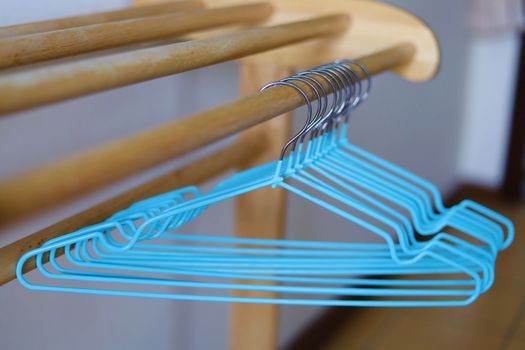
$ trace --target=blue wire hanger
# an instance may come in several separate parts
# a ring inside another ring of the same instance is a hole
[[[188,187],[138,202],[101,223],[46,242],[43,246],[25,254],[17,265],[17,277],[25,287],[37,290],[189,300],[314,305],[377,306],[459,306],[471,303],[491,286],[494,280],[494,265],[498,253],[510,245],[514,235],[512,223],[502,216],[472,201],[466,201],[446,209],[437,188],[429,182],[350,144],[346,136],[350,114],[369,94],[372,80],[362,63],[346,60],[325,65],[267,85],[263,89],[278,85],[288,86],[298,92],[305,100],[308,112],[304,126],[283,148],[279,160],[236,174],[204,195],[194,187]],[[319,242],[237,238],[175,233],[179,228],[201,215],[208,206],[266,187],[280,187],[364,228],[384,243],[352,243],[351,231],[348,242]],[[44,282],[30,282],[22,273],[25,262],[35,257],[38,271],[45,277]],[[260,298],[237,297],[230,295],[233,290],[254,290],[279,294]],[[314,93],[317,101],[315,112],[306,89]],[[367,76],[367,87],[363,87],[360,75]],[[443,232],[448,226],[455,229],[453,234]],[[58,252],[63,249],[66,256],[57,259]],[[329,86],[333,93],[329,94],[325,86]]]

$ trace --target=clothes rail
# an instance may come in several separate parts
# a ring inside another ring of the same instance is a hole
[[[324,16],[314,19],[261,28],[247,29],[216,37],[197,40],[99,57],[91,58],[62,64],[36,68],[20,72],[6,73],[0,77],[0,114],[12,112],[95,92],[182,72],[242,57],[310,39],[325,37],[340,33],[346,29],[349,23],[349,17],[345,14]]]
[[[268,3],[255,3],[243,5],[232,6],[159,15],[85,26],[29,35],[0,38],[0,69],[38,62],[88,52],[130,44],[163,39],[193,32],[227,25],[254,24],[268,19],[272,12],[272,6]]]
[[[217,37],[161,46],[115,54],[97,51],[98,58],[70,58],[23,67],[3,71],[0,78],[0,115],[197,68],[229,60],[240,58],[241,91],[245,98],[194,115],[66,159],[7,180],[0,184],[0,224],[50,206],[153,166],[240,131],[236,147],[241,150],[251,147],[253,140],[271,140],[263,149],[241,160],[232,156],[213,156],[203,160],[210,169],[202,172],[212,173],[222,157],[230,158],[224,163],[244,169],[276,159],[281,147],[290,137],[291,110],[303,104],[302,96],[282,86],[256,93],[261,86],[304,69],[343,58],[360,58],[373,74],[388,70],[409,81],[417,82],[430,80],[438,71],[440,59],[439,43],[431,28],[414,14],[386,3],[370,0],[263,0],[272,4],[275,13],[265,22],[266,28],[249,29]],[[261,231],[267,239],[282,239],[285,231],[286,195],[283,190],[270,188],[242,196],[235,200],[235,229],[238,236],[248,238]],[[232,350],[268,350],[277,348],[279,311],[276,305],[232,305],[230,312],[231,335],[228,348]],[[52,235],[60,235],[97,221],[118,207],[119,199],[112,203],[98,206],[49,227],[0,250],[0,263],[7,266],[23,251],[41,244]],[[205,0],[206,7],[231,6],[235,4],[246,4],[247,0]],[[133,0],[129,6],[142,6],[167,0]],[[1,281],[10,280],[10,267],[0,273]],[[243,297],[257,297],[256,292],[243,291]],[[125,19],[113,18],[84,24],[93,24]],[[26,34],[54,30],[42,28],[19,34]],[[192,170],[191,183],[200,182]],[[163,181],[152,184],[151,190],[163,185]],[[174,180],[173,188],[185,184]],[[62,29],[79,26],[66,24]],[[190,34],[186,39],[201,38]],[[130,18],[147,16],[140,14]]]
[[[107,145],[75,155],[71,157],[11,178],[0,183],[0,223],[4,223],[71,198],[108,184],[206,145],[292,110],[304,104],[303,98],[293,90],[282,86],[278,86],[193,115],[184,119],[168,123],[145,132],[128,137]],[[416,50],[412,44],[402,44],[358,59],[369,68],[370,74],[377,74],[409,62]],[[331,91],[330,85],[324,82],[325,90]],[[314,99],[316,95],[311,91],[309,98]]]
[[[86,15],[75,16],[14,25],[8,26],[0,27],[0,38],[19,35],[23,35],[46,32],[70,28],[135,18],[141,17],[152,16],[180,11],[184,11],[204,8],[204,2],[199,0],[189,0],[185,1],[173,1],[157,4],[133,7],[111,11],[95,13]]]
[[[0,249],[0,286],[16,278],[15,269],[17,261],[24,253],[41,245],[48,240],[99,222],[140,200],[178,188],[203,183],[229,170],[233,170],[240,164],[259,153],[267,145],[267,140],[254,140],[243,143],[242,147],[235,143],[167,174],[158,177],[94,206],[79,213],[56,223],[5,246]],[[35,267],[33,263],[26,266],[26,272]]]

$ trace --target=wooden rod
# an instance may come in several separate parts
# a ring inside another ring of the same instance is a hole
[[[244,30],[216,37],[197,40],[99,57],[32,69],[20,72],[11,72],[0,76],[0,114],[4,114],[87,94],[186,71],[238,58],[311,39],[324,37],[340,33],[347,28],[350,18],[346,15],[332,15],[287,24]]]
[[[235,198],[235,234],[240,237],[249,238],[283,239],[286,231],[287,191],[283,188],[274,188],[269,187],[245,194]],[[229,350],[266,350],[278,348],[279,309],[278,305],[240,303],[230,307],[230,323]],[[283,146],[290,138],[292,131],[292,112],[288,112],[267,122],[240,133],[238,139],[240,144],[261,138],[273,140],[264,150],[241,164],[240,170],[245,170],[277,159]],[[241,93],[246,96],[257,91],[269,81],[279,80],[284,76],[291,76],[294,72],[291,68],[279,67],[272,65],[242,62],[240,69],[240,85]],[[236,291],[232,294],[238,297],[248,297],[275,298],[278,294],[258,291]],[[255,281],[241,281],[249,284]]]
[[[190,152],[206,145],[290,111],[304,104],[302,97],[294,90],[285,86],[277,86],[272,88],[176,121],[170,122],[144,132],[121,139],[117,141],[13,177],[0,183],[0,224],[8,222],[96,189],[176,157]],[[415,51],[414,46],[410,44],[402,44],[359,59],[367,66],[372,75],[401,66],[410,61]],[[304,86],[311,99],[316,95]],[[321,81],[328,92],[331,86]]]
[[[249,142],[243,142],[242,147],[236,143],[211,155],[198,160],[179,169],[159,177],[81,212],[25,237],[0,249],[0,286],[16,278],[15,271],[17,261],[26,252],[41,246],[44,242],[87,226],[101,222],[115,213],[128,207],[137,201],[178,188],[203,183],[226,171],[234,169],[240,164],[257,155],[265,148],[266,140],[253,140]],[[24,266],[26,272],[35,268],[34,260]]]
[[[253,3],[251,4],[209,9],[124,20],[42,33],[4,38],[0,38],[0,69],[38,62],[83,53],[130,44],[163,39],[192,32],[226,25],[255,23],[263,21],[269,18],[272,12],[272,6],[268,3]]]
[[[189,0],[187,1],[172,1],[158,4],[128,8],[105,12],[47,20],[29,23],[0,27],[0,38],[46,32],[70,28],[109,22],[149,16],[153,16],[170,13],[205,8],[204,2],[200,0]]]

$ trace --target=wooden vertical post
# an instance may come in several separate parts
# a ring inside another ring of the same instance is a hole
[[[282,238],[284,234],[286,207],[286,195],[282,188],[267,188],[238,197],[236,204],[235,219],[236,235],[243,237],[252,237],[274,239]],[[230,311],[230,350],[268,350],[277,348],[279,309],[277,305],[253,304],[232,304]],[[291,113],[287,113],[239,134],[239,146],[251,139],[267,140],[267,148],[241,165],[243,169],[250,168],[257,165],[277,159],[283,146],[290,136],[291,126]],[[241,66],[241,76],[240,86],[242,94],[249,94],[255,92],[268,82],[277,80],[292,74],[290,69],[274,66],[243,62]],[[252,297],[269,297],[270,293],[243,291],[236,294],[237,296]]]

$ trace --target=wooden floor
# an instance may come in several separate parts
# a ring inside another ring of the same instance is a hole
[[[409,309],[376,308],[362,309],[341,309],[331,312],[314,328],[309,330],[317,335],[308,339],[299,340],[291,348],[331,350],[350,349],[372,350],[397,349],[410,350],[414,349],[437,350],[475,349],[480,350],[525,350],[525,203],[510,204],[500,199],[496,195],[477,190],[468,190],[460,196],[474,199],[502,213],[512,219],[516,227],[516,238],[511,248],[499,254],[496,270],[496,281],[491,290],[482,296],[470,306],[461,308]]]

